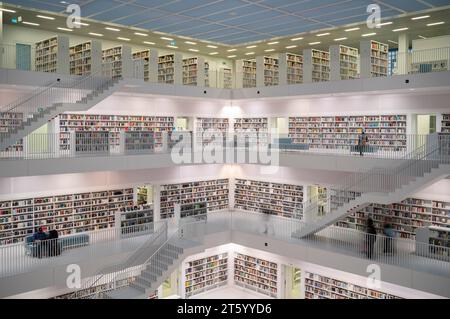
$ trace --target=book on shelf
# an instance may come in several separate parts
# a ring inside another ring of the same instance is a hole
[[[289,53],[286,54],[287,72],[287,84],[298,84],[303,83],[303,56]]]
[[[68,37],[62,36],[55,36],[48,39],[43,40],[35,43],[35,71],[40,72],[44,72],[64,74],[69,74],[70,71],[69,66],[70,59],[69,58],[69,41]]]

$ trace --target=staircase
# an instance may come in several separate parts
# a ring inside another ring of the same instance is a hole
[[[43,88],[38,89],[29,95],[1,108],[0,113],[15,114],[19,115],[23,118],[23,122],[18,126],[11,128],[6,132],[0,132],[0,151],[4,150],[28,135],[60,114],[69,111],[84,111],[89,109],[109,96],[121,86],[121,79],[117,78],[105,77],[95,74],[67,83],[62,83],[59,79]]]
[[[302,238],[312,235],[344,218],[353,212],[360,210],[372,203],[387,204],[400,201],[408,197],[444,177],[450,175],[450,136],[440,136],[433,133],[428,141],[400,160],[393,167],[375,168],[365,172],[350,174],[342,183],[332,190],[333,194],[329,195],[328,200],[330,204],[329,212],[323,216],[319,216],[317,210],[317,198],[312,199],[304,209],[305,223],[300,229],[293,232],[291,237]]]

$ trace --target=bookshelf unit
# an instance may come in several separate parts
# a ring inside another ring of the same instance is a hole
[[[54,36],[54,37],[35,43],[35,71],[40,72],[44,72],[64,74],[69,74],[69,41],[68,37],[62,36]]]
[[[331,80],[343,80],[354,79],[358,78],[358,61],[359,51],[358,49],[342,45],[334,45],[330,47],[331,63]]]
[[[227,209],[229,208],[229,179],[218,179],[216,180],[209,180],[161,185],[160,196],[160,217],[163,219],[174,216],[174,208],[175,204],[179,204],[183,206],[189,204],[193,204],[206,203],[207,212],[217,211]]]
[[[113,78],[118,78],[130,75],[132,71],[132,60],[131,47],[123,45],[103,50],[102,53],[102,57],[103,65],[107,65],[107,70]]]
[[[287,83],[288,85],[295,84],[299,84],[303,83],[303,56],[289,53],[286,54],[287,72]]]
[[[75,151],[77,155],[86,154],[105,154],[109,153],[109,131],[75,131]]]
[[[115,227],[115,212],[121,208],[133,205],[133,188],[129,189],[116,189],[92,192],[19,199],[4,201],[0,201],[0,245],[22,242],[26,236],[33,234],[36,227],[45,226],[49,230],[53,229],[58,230],[60,235],[68,235],[83,232]]]
[[[269,261],[238,253],[235,253],[234,264],[234,280],[236,285],[265,294],[271,297],[276,298],[278,294],[277,279],[278,281],[278,264]]]
[[[330,53],[327,51],[323,51],[315,49],[307,49],[303,51],[303,56],[304,60],[303,67],[303,74],[304,82],[308,83],[315,82],[330,81]]]
[[[1,113],[0,111],[0,133],[6,133],[10,131],[10,130],[18,127],[22,125],[23,121],[24,114],[22,113],[13,113],[9,112]],[[23,151],[23,140],[21,139],[14,144],[5,149],[6,152],[19,152]]]
[[[224,139],[225,139],[229,131],[230,127],[230,122],[228,118],[196,118],[195,126],[196,128],[197,143],[201,143],[204,145],[211,143],[212,139],[212,134],[214,133],[221,134]],[[216,137],[215,143],[221,144],[221,142],[217,141],[217,137]],[[200,139],[197,137],[203,137]],[[208,132],[204,131],[208,130]]]
[[[360,211],[351,214],[344,219],[338,222],[337,226],[349,228],[353,228],[364,231],[367,219],[370,215],[374,221],[374,224],[378,232],[382,232],[384,222],[387,221],[391,224],[401,238],[408,238],[415,239],[415,235],[418,228],[430,226],[450,227],[450,202],[413,198],[407,198],[399,203],[395,203],[387,205],[375,204],[374,203]]]
[[[159,116],[119,115],[82,114],[65,114],[59,114],[60,146],[61,151],[69,149],[70,132],[77,131],[105,131],[109,132],[109,146],[115,146],[119,145],[120,139],[120,132],[153,132],[153,137],[155,141],[154,147],[162,147],[163,143],[163,133],[166,132],[169,134],[174,130],[174,117]],[[141,136],[137,138],[151,138],[151,136]],[[136,138],[136,136],[127,136],[130,138]]]
[[[406,115],[362,115],[358,116],[328,116],[322,117],[318,116],[304,117],[289,117],[289,135],[293,143],[309,144],[310,149],[349,149],[351,145],[357,145],[359,131],[364,128],[369,140],[369,145],[377,146],[380,150],[401,151],[406,150]]]
[[[70,74],[84,76],[94,74],[101,72],[102,53],[101,44],[99,41],[90,41],[79,44],[70,47]]]
[[[306,271],[305,274],[305,299],[404,299],[400,297],[376,290],[371,289],[347,282],[330,277],[324,276]]]
[[[444,114],[442,115],[443,117],[441,123],[441,132],[444,133],[450,133],[450,114]]]
[[[161,56],[159,56],[158,61],[158,83],[173,84],[183,84],[183,63],[181,54],[175,53],[177,54],[172,54]]]
[[[134,61],[138,60],[142,60],[143,61],[144,75],[144,81],[148,82],[150,78],[150,50],[142,50],[144,51],[139,51],[132,54],[132,58]]]
[[[207,212],[207,202],[200,202],[198,203],[193,203],[185,204],[180,206],[180,216],[181,218],[192,217],[197,217],[206,216]]]
[[[237,61],[236,62],[236,69],[238,74],[240,73],[237,78],[238,81],[237,86],[239,88],[252,88],[256,87],[257,65],[255,60],[239,60]]]
[[[146,205],[135,210],[134,207],[129,207],[130,210],[127,210],[127,208],[123,208],[127,211],[120,211],[120,227],[122,230],[122,234],[127,234],[142,231],[149,230],[149,224],[154,222],[154,217],[153,219],[154,212],[153,207]],[[131,229],[123,229],[128,227],[134,227]]]
[[[271,57],[264,56],[256,57],[256,68],[257,68],[256,72],[257,76],[256,81],[256,86],[274,86],[279,85],[279,59]]]
[[[232,89],[233,85],[233,81],[232,70],[228,68],[224,68],[223,70],[222,68],[223,80],[223,87],[226,89]]]
[[[361,78],[380,77],[385,77],[388,75],[388,71],[389,55],[388,57],[389,45],[372,40],[365,40],[361,42]]]
[[[268,118],[258,118],[234,118],[234,132],[238,134],[241,133],[245,135],[246,132],[250,133],[250,136],[248,138],[250,144],[258,145],[256,144],[259,143],[265,144],[268,143],[269,132],[268,125]],[[251,138],[251,134],[255,133],[258,135],[253,137],[255,138]]]
[[[202,58],[194,57],[191,58],[183,59],[183,85],[198,86],[202,86],[209,87],[209,63]]]
[[[243,210],[276,215],[289,218],[302,219],[303,207],[303,186],[251,180],[243,179],[236,179],[235,190],[235,208]]]
[[[188,298],[194,295],[226,285],[228,280],[228,253],[223,253],[191,261],[185,264],[185,297]]]

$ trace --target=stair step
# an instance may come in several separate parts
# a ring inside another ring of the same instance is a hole
[[[147,287],[147,288],[151,287],[152,283],[156,281],[156,279],[154,280],[150,280],[144,277],[140,276],[141,277],[136,278],[135,282],[142,286]]]
[[[158,276],[153,273],[146,270],[143,270],[140,277],[142,277],[146,279],[148,281],[156,281],[158,277]]]
[[[130,284],[130,286],[142,292],[143,293],[145,293],[147,288],[147,287],[143,285],[138,282],[134,281],[134,282]]]

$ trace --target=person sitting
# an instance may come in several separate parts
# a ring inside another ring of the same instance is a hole
[[[47,234],[44,232],[42,227],[39,227],[35,233],[33,235],[33,241],[39,241],[47,239]]]
[[[42,257],[45,252],[45,246],[43,241],[47,239],[48,237],[46,233],[44,232],[42,227],[39,227],[35,233],[33,235],[33,240],[35,243],[35,249],[34,256],[39,258],[43,258]]]

